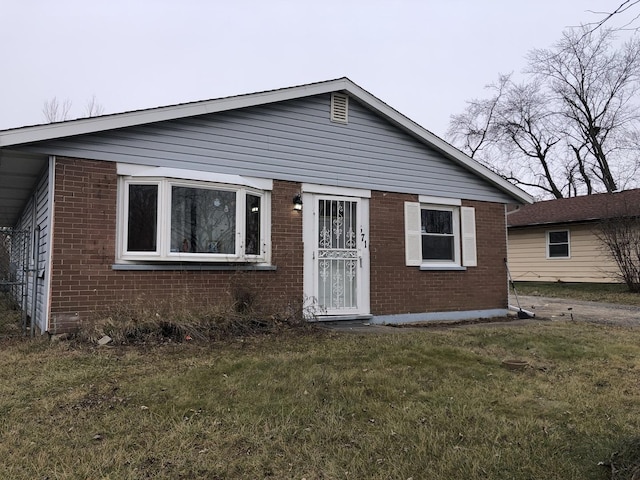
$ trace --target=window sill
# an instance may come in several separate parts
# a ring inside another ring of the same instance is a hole
[[[188,263],[150,263],[112,264],[112,270],[125,271],[274,271],[278,268],[274,265],[258,264],[217,264],[203,263],[199,264],[190,262]]]
[[[433,265],[423,264],[418,268],[422,271],[466,271],[468,267],[453,265],[449,266],[443,265]]]

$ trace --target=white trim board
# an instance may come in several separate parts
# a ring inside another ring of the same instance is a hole
[[[301,187],[301,193],[311,193],[325,195],[362,198],[371,198],[371,190],[352,188],[313,184],[303,183]]]
[[[245,186],[268,191],[273,190],[273,180],[229,174],[222,174],[218,173],[167,167],[153,167],[140,165],[121,163],[117,163],[117,174],[122,176],[137,177],[174,178],[188,180],[195,180],[226,184]]]
[[[435,197],[433,196],[419,195],[419,202],[422,204],[443,205],[456,206],[461,206],[462,203],[460,199],[454,198]]]

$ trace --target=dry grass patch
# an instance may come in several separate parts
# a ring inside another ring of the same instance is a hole
[[[629,292],[626,285],[622,284],[586,283],[537,282],[516,282],[515,285],[518,295],[522,295],[543,296],[557,298],[567,298],[577,300],[601,302],[640,306],[640,294]]]
[[[22,316],[17,303],[10,295],[9,293],[4,292],[0,292],[0,337],[20,335],[21,331],[21,320]]]
[[[244,338],[207,344],[169,344],[152,347],[79,348],[71,344],[50,345],[42,341],[22,340],[0,345],[0,456],[0,478],[25,479],[110,478],[114,479],[167,478],[385,479],[389,478],[472,479],[631,479],[634,466],[629,457],[637,441],[640,424],[640,331],[606,326],[541,323],[519,328],[431,330],[385,335],[290,334]],[[501,366],[504,358],[524,359],[532,366],[521,372],[510,371]]]
[[[310,325],[304,318],[311,308],[297,300],[259,298],[259,294],[242,289],[236,289],[228,298],[212,306],[201,306],[197,300],[187,295],[168,298],[163,301],[151,300],[140,298],[114,306],[101,313],[97,320],[91,320],[81,325],[79,331],[74,334],[74,339],[82,343],[95,343],[105,335],[111,337],[113,345],[134,345],[178,342],[205,342],[224,340],[254,335],[280,333],[291,329],[302,330],[309,329]]]

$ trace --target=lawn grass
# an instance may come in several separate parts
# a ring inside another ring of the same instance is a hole
[[[542,322],[516,327],[398,330],[399,333],[362,335],[304,331],[218,342],[106,348],[19,338],[0,341],[0,479],[142,479],[147,478],[272,479],[614,479],[632,478],[631,460],[640,456],[640,330],[599,325]],[[506,370],[501,361],[514,358],[526,360],[531,366],[523,371]],[[613,460],[617,473],[597,463]]]
[[[518,295],[525,295],[542,296],[558,298],[568,298],[576,300],[580,300],[622,304],[640,306],[640,294],[629,292],[625,284],[584,283],[542,282],[515,282],[515,287]]]

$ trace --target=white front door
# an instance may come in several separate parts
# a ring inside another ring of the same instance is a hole
[[[305,209],[313,209],[305,215],[305,290],[313,299],[318,309],[318,314],[330,316],[361,315],[369,313],[369,263],[368,228],[368,199],[330,195],[306,195]]]

